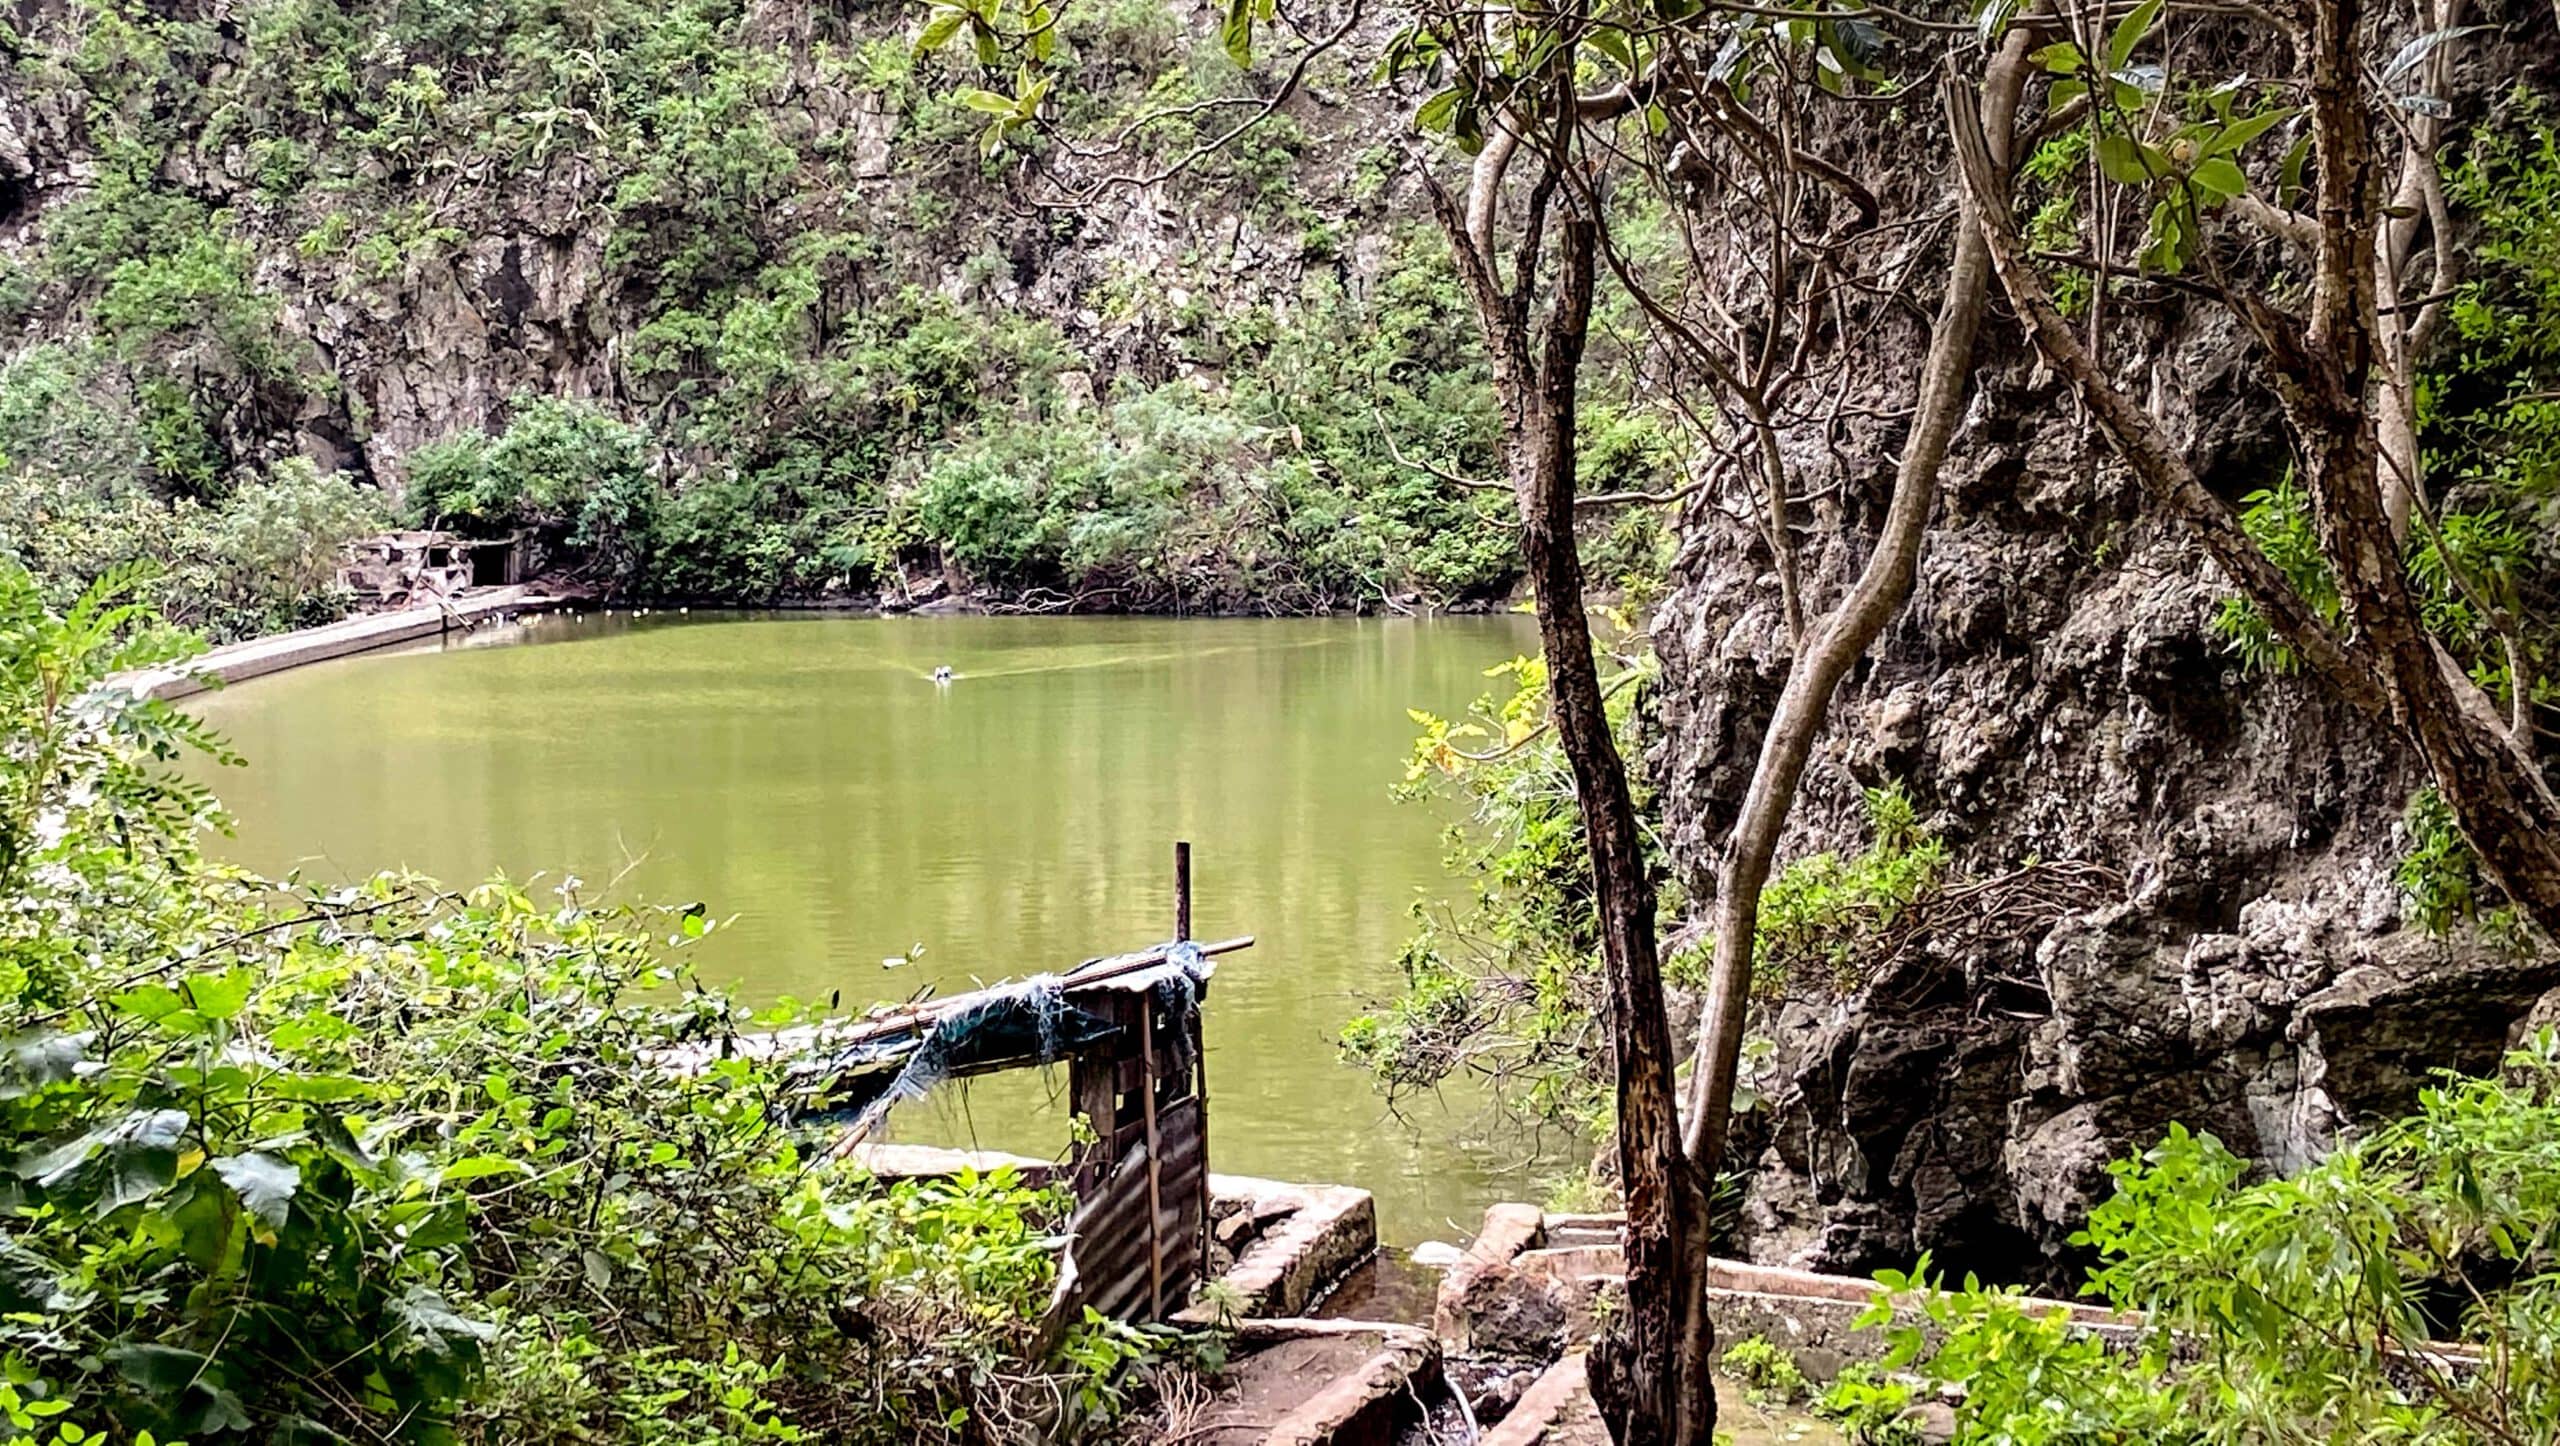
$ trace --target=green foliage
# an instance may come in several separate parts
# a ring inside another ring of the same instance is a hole
[[[0,363],[0,456],[16,468],[38,468],[76,483],[82,489],[103,496],[119,489],[140,490],[147,481],[148,450],[136,404],[118,360],[94,338],[81,337],[31,346]]]
[[[2500,105],[2447,176],[2448,196],[2479,228],[2446,316],[2451,326],[2429,355],[2418,386],[2419,425],[2431,481],[2444,497],[2412,540],[2411,573],[2431,627],[2491,695],[2512,707],[2520,691],[2528,714],[2557,703],[2548,661],[2560,647],[2551,622],[2560,517],[2560,314],[2560,223],[2552,219],[2560,191],[2560,150],[2547,97],[2521,88]]]
[[[1913,1371],[1923,1388],[1960,1387],[1956,1442],[2355,1443],[2401,1441],[2457,1445],[2554,1439],[2560,1419],[2560,1075],[2560,1043],[2547,1030],[2490,1079],[2447,1079],[2422,1094],[2416,1115],[2366,1134],[2295,1178],[2251,1182],[2251,1170],[2212,1138],[2177,1129],[2144,1156],[2112,1165],[2117,1190],[2075,1241],[2100,1253],[2090,1290],[2118,1310],[2144,1313],[2143,1337],[2127,1352],[2070,1329],[2063,1311],[2030,1312],[2014,1294],[1977,1286],[1949,1293],[1927,1279],[1926,1263],[1909,1277],[1887,1271],[1869,1317],[1895,1340],[1889,1367]],[[2444,1359],[2435,1343],[2450,1340],[2476,1357],[2468,1368]]]
[[[2242,163],[2252,146],[2298,114],[2298,108],[2244,74],[2202,83],[2184,82],[2161,63],[2136,60],[2159,33],[2162,0],[2143,0],[2116,18],[2093,53],[2076,40],[2055,41],[2032,53],[2031,59],[2053,79],[2048,106],[2089,104],[2087,154],[2107,181],[2136,192],[2151,203],[2140,261],[2144,269],[2174,275],[2191,263],[2204,237],[2203,217],[2253,189]],[[2068,218],[2067,210],[2039,212],[2040,245],[2063,239],[2053,232]],[[2080,272],[2070,294],[2083,302],[2094,282]],[[1997,27],[2010,12],[2004,6],[1985,9],[1986,24]]]
[[[1492,1078],[1508,1101],[1529,1116],[1597,1133],[1607,1127],[1608,1109],[1597,916],[1591,898],[1587,854],[1567,763],[1547,726],[1544,664],[1522,657],[1491,672],[1513,684],[1508,697],[1480,699],[1462,719],[1414,713],[1420,731],[1407,769],[1407,793],[1452,792],[1470,808],[1471,822],[1451,833],[1447,865],[1477,886],[1469,905],[1451,912],[1417,911],[1421,928],[1402,955],[1403,992],[1348,1022],[1340,1038],[1345,1056],[1369,1070],[1390,1094],[1432,1088],[1461,1069]],[[1923,826],[1905,789],[1891,784],[1863,795],[1875,841],[1853,859],[1817,853],[1782,869],[1763,894],[1754,989],[1855,989],[1875,941],[1943,882],[1945,846]],[[1637,685],[1650,674],[1650,659],[1621,657],[1622,672],[1608,685],[1610,713],[1622,755],[1639,755]],[[1665,976],[1677,984],[1699,986],[1712,941],[1695,941],[1668,954]],[[1667,917],[1677,918],[1683,895],[1659,858],[1652,860]],[[1745,1077],[1771,1052],[1766,1040],[1745,1045]],[[1652,804],[1638,779],[1639,813]]]
[[[293,458],[244,480],[220,503],[164,502],[132,483],[101,483],[46,467],[0,467],[0,564],[14,563],[35,575],[46,601],[65,606],[91,581],[140,564],[156,574],[155,596],[173,619],[220,639],[233,639],[326,621],[343,613],[347,601],[337,575],[346,543],[379,530],[386,518],[377,498],[333,474],[322,474],[305,459]]]
[[[1393,1092],[1430,1088],[1461,1068],[1485,1074],[1528,1116],[1596,1131],[1605,1122],[1609,1099],[1601,1069],[1599,935],[1588,857],[1568,766],[1547,722],[1546,672],[1542,659],[1523,656],[1488,672],[1511,686],[1506,696],[1482,698],[1459,720],[1414,713],[1420,733],[1407,769],[1406,794],[1452,793],[1468,807],[1471,820],[1450,833],[1445,862],[1475,890],[1465,907],[1444,912],[1417,910],[1418,931],[1403,953],[1406,992],[1350,1022],[1342,1034],[1343,1051]],[[1639,752],[1637,697],[1652,660],[1637,653],[1619,657],[1607,690],[1610,716],[1622,754]],[[1675,916],[1679,893],[1658,857],[1652,863]],[[1638,809],[1652,806],[1639,780]]]
[[[2066,252],[2077,246],[2082,196],[2087,187],[2085,171],[2092,149],[2093,128],[2082,123],[2039,145],[2019,169],[2022,183],[2041,198],[2035,202],[2024,231],[2029,245],[2042,252]],[[2096,279],[2087,271],[2066,269],[2051,277],[2053,299],[2064,316],[2076,317],[2084,314],[2096,289]]]
[[[1827,851],[1793,861],[1770,880],[1762,895],[1755,948],[1754,991],[1776,998],[1792,986],[1823,982],[1844,990],[1859,987],[1866,945],[1941,881],[1945,858],[1944,843],[1920,825],[1913,803],[1900,783],[1864,790],[1863,798],[1874,840],[1867,850],[1846,861]]]
[[[103,329],[129,352],[139,353],[210,341],[227,363],[254,378],[282,377],[291,367],[279,330],[275,297],[259,291],[248,275],[252,255],[244,244],[228,235],[223,218],[217,215],[166,250],[119,261],[107,275],[94,312]]]
[[[2255,491],[2244,498],[2241,519],[2245,531],[2320,618],[2335,624],[2343,609],[2334,578],[2320,545],[2306,490],[2288,473],[2274,488]],[[2289,675],[2300,665],[2290,648],[2275,637],[2272,626],[2251,600],[2235,596],[2224,598],[2209,627],[2248,668]]]
[[[2492,698],[2522,717],[2560,700],[2547,673],[2556,641],[2550,624],[2559,455],[2560,409],[2551,399],[2560,371],[2560,348],[2549,340],[2560,320],[2560,228],[2550,220],[2560,188],[2560,159],[2544,98],[2519,91],[2476,131],[2446,180],[2449,198],[2478,229],[2462,277],[2447,306],[2448,331],[2422,360],[2416,405],[2431,497],[2412,525],[2406,556],[2409,581],[2428,627]],[[2244,498],[2243,525],[2319,616],[2336,623],[2341,609],[2304,491],[2290,478]],[[2210,626],[2249,668],[2289,674],[2298,662],[2248,599],[2225,598]]]
[[[1787,1406],[1809,1398],[1812,1389],[1793,1356],[1763,1336],[1754,1335],[1735,1342],[1723,1352],[1720,1362],[1722,1372],[1742,1385],[1754,1403],[1770,1406]]]
[[[219,508],[182,507],[163,604],[175,620],[227,638],[252,636],[325,622],[343,614],[349,602],[338,576],[348,543],[380,531],[389,520],[379,498],[297,456],[243,482]]]
[[[1819,1413],[1837,1423],[1849,1439],[1863,1446],[1920,1446],[1924,1438],[1910,1414],[1916,1392],[1907,1381],[1896,1379],[1861,1361],[1842,1370],[1821,1392],[1814,1405]]]
[[[1155,1339],[1089,1317],[1051,1351],[1040,1342],[1065,1200],[1005,1172],[881,1186],[796,1129],[782,1067],[725,1047],[737,1032],[802,1021],[794,1007],[754,1015],[699,987],[670,952],[709,929],[706,915],[597,907],[569,880],[543,897],[503,880],[460,895],[396,876],[331,890],[255,878],[201,859],[195,839],[221,816],[179,765],[220,745],[194,721],[108,682],[121,670],[183,659],[189,646],[132,601],[135,578],[114,574],[57,615],[22,570],[0,574],[0,884],[14,904],[0,919],[5,1239],[0,1239],[0,1408],[23,1434],[52,1419],[96,1422],[115,1438],[480,1441],[1033,1441],[1071,1438],[1110,1419]]]
[[[460,435],[401,461],[420,512],[470,531],[532,527],[552,561],[631,594],[742,601],[900,589],[917,568],[948,565],[968,584],[1124,606],[1286,611],[1491,600],[1517,576],[1507,501],[1395,462],[1389,437],[1472,475],[1495,470],[1493,418],[1462,297],[1434,238],[1401,235],[1377,274],[1243,275],[1201,250],[1124,279],[1131,297],[1184,285],[1188,303],[1150,309],[1127,381],[1080,411],[1057,378],[1097,370],[1054,327],[1006,309],[1034,252],[1072,240],[1083,218],[1061,212],[1037,235],[997,199],[1006,166],[983,169],[961,151],[989,123],[1035,146],[1029,114],[1083,146],[1118,137],[1159,163],[1225,134],[1232,101],[1258,93],[1230,59],[1184,54],[1180,19],[1158,0],[1071,6],[1020,38],[1042,75],[920,57],[863,16],[828,16],[786,38],[740,0],[677,0],[677,4],[250,0],[221,24],[107,0],[31,18],[20,37],[30,85],[88,125],[95,181],[45,207],[43,244],[19,293],[78,351],[115,447],[7,452],[29,466],[78,464],[103,511],[237,490],[307,421],[327,353],[302,349],[280,312],[388,315],[440,280],[437,264],[491,229],[459,177],[523,176],[598,197],[602,253],[547,258],[535,242],[461,266],[496,336],[570,268],[598,271],[577,325],[619,327],[617,395],[601,405],[519,397],[494,438]],[[1200,163],[1178,184],[1328,255],[1340,241],[1308,183],[1326,184],[1322,139],[1282,117]],[[1640,417],[1597,400],[1595,477],[1653,468]],[[1657,572],[1664,545],[1657,518],[1628,512],[1612,570]],[[971,11],[943,6],[925,21],[926,51],[980,39]],[[860,90],[879,123],[839,124],[805,102]],[[218,210],[177,178],[211,165],[241,181]],[[352,395],[341,403],[360,440],[366,418]],[[562,456],[593,466],[583,481],[552,464]]]
[[[2440,446],[2466,478],[2490,483],[2504,496],[2546,509],[2560,496],[2560,399],[2551,383],[2560,375],[2560,210],[2560,147],[2548,97],[2519,86],[2491,123],[2481,127],[2446,181],[2451,202],[2476,218],[2480,231],[2448,314],[2455,333],[2425,378],[2420,401],[2431,445]],[[2547,509],[2537,519],[2548,531]]]
[[[2403,821],[2408,843],[2395,867],[2394,880],[2407,904],[2412,921],[2427,933],[2442,937],[2465,925],[2475,927],[2482,936],[2522,952],[2531,939],[2513,905],[2497,902],[2499,895],[2481,874],[2478,859],[2439,791],[2430,784],[2411,795]]]
[[[521,398],[506,429],[494,439],[475,432],[458,434],[419,450],[410,460],[409,501],[424,522],[481,536],[499,536],[528,528],[579,554],[608,586],[625,583],[639,570],[657,500],[646,435],[592,405],[549,398]]]

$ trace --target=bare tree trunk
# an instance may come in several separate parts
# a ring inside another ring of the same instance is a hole
[[[2443,302],[2411,306],[2407,288],[2421,228],[2432,232],[2434,268],[2427,287],[2440,296],[2456,282],[2456,256],[2436,156],[2445,126],[2443,114],[2431,108],[2407,116],[2400,172],[2391,201],[2396,215],[2379,229],[2374,263],[2378,290],[2375,339],[2382,378],[2375,392],[2375,423],[2382,464],[2379,478],[2385,511],[2396,540],[2406,543],[2414,504],[2424,495],[2423,455],[2417,439],[2416,362]],[[2457,45],[2443,42],[2430,51],[2421,68],[2421,90],[2440,97],[2449,89]],[[2462,0],[2420,0],[2417,17],[2421,35],[2451,31],[2461,22]]]
[[[1961,410],[1991,273],[1988,244],[1960,187],[1960,211],[1950,272],[1920,377],[1915,414],[1875,552],[1844,600],[1821,620],[1814,642],[1793,661],[1771,720],[1718,880],[1715,935],[1704,1018],[1696,1047],[1684,1144],[1703,1177],[1711,1183],[1722,1166],[1749,1004],[1760,903],[1803,773],[1839,683],[1909,599],[1943,461]],[[2024,18],[2013,25],[1984,82],[1984,117],[2004,165],[2011,127],[2026,71],[2031,27]]]
[[[1708,1446],[1717,1414],[1709,1377],[1714,1335],[1706,1311],[1706,1189],[1680,1145],[1672,1045],[1657,953],[1655,892],[1646,872],[1638,817],[1608,720],[1583,600],[1583,579],[1574,532],[1576,387],[1594,280],[1596,222],[1573,216],[1558,226],[1555,295],[1534,386],[1514,431],[1510,473],[1523,505],[1523,543],[1535,600],[1557,734],[1570,765],[1590,850],[1610,1008],[1620,1169],[1627,1209],[1627,1310],[1593,1355],[1592,1390],[1616,1441],[1671,1446]]]
[[[1707,1191],[1680,1142],[1676,1066],[1657,954],[1655,892],[1646,872],[1640,824],[1608,719],[1591,640],[1576,533],[1578,385],[1596,282],[1598,222],[1586,214],[1548,220],[1548,207],[1570,161],[1571,111],[1552,136],[1514,135],[1479,154],[1465,205],[1427,177],[1434,208],[1484,335],[1503,412],[1506,470],[1521,510],[1523,550],[1534,594],[1556,735],[1569,763],[1590,853],[1609,1008],[1620,1170],[1626,1202],[1626,1310],[1592,1354],[1591,1390],[1615,1439],[1630,1446],[1711,1446],[1717,1409],[1710,1377],[1714,1334],[1706,1312]],[[1526,153],[1538,164],[1507,288],[1493,230],[1494,196],[1515,156]],[[1547,309],[1535,314],[1539,259],[1551,231],[1553,247]]]
[[[2419,750],[2485,870],[2545,932],[2560,938],[2560,805],[2525,744],[2510,733],[2489,701],[2429,633],[2408,584],[2399,537],[2378,476],[2370,387],[2378,326],[2375,259],[2383,188],[2356,48],[2362,0],[2314,0],[2308,39],[2319,252],[2308,321],[2296,347],[2288,330],[2265,327],[2283,382],[2278,391],[2300,437],[2307,485],[2348,622],[2363,650],[2375,657],[2391,715]]]

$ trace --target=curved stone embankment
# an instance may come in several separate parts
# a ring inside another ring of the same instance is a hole
[[[553,611],[574,604],[574,599],[548,594],[527,585],[471,591],[439,603],[353,617],[334,623],[219,647],[183,664],[131,673],[119,681],[146,697],[169,700],[285,670],[475,628],[525,614]]]

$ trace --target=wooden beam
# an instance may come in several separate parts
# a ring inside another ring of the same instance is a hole
[[[1164,1319],[1164,1252],[1161,1225],[1161,1153],[1156,1114],[1156,1066],[1154,1036],[1154,1002],[1151,994],[1140,998],[1143,1118],[1145,1130],[1151,1301],[1150,1321]]]

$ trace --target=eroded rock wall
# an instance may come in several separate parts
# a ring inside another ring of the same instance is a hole
[[[1932,1250],[1943,1267],[2076,1286],[2080,1264],[2067,1239],[2108,1188],[2105,1166],[2181,1121],[2276,1169],[2304,1162],[2357,1122],[2405,1109],[2431,1070],[2492,1068],[2515,1023],[2555,981],[2553,961],[2417,932],[2393,883],[2404,806],[2424,777],[2383,721],[2349,711],[2313,682],[2246,670],[2207,627],[2228,589],[2189,538],[2151,515],[2065,387],[2036,361],[1996,299],[1978,353],[1983,361],[1947,466],[1914,598],[1840,691],[1779,858],[1867,844],[1860,788],[1898,780],[1948,844],[1952,879],[1997,879],[2039,859],[2092,865],[2067,891],[1987,932],[1917,939],[1860,988],[1797,985],[1760,1026],[1780,1047],[1763,1081],[1741,1245],[1762,1260],[1857,1274]],[[1767,550],[1731,502],[1694,503],[1653,638],[1663,666],[1650,768],[1676,866],[1699,901],[1713,898],[1717,867],[1783,677],[1785,642]],[[1909,314],[1886,318],[1847,366],[1846,405],[1787,429],[1784,446],[1799,493],[1815,501],[1797,539],[1813,607],[1837,599],[1866,557],[1891,481],[1926,332]],[[2273,398],[2254,385],[2247,342],[2219,312],[2138,295],[2141,337],[2110,349],[2119,377],[2168,421],[2208,485],[2233,500],[2278,481],[2287,457]],[[1850,138],[1917,186],[1942,185],[1945,159],[1928,141]],[[2511,48],[2469,66],[2473,97],[2530,62]],[[1943,271],[1943,241],[1921,268]]]

